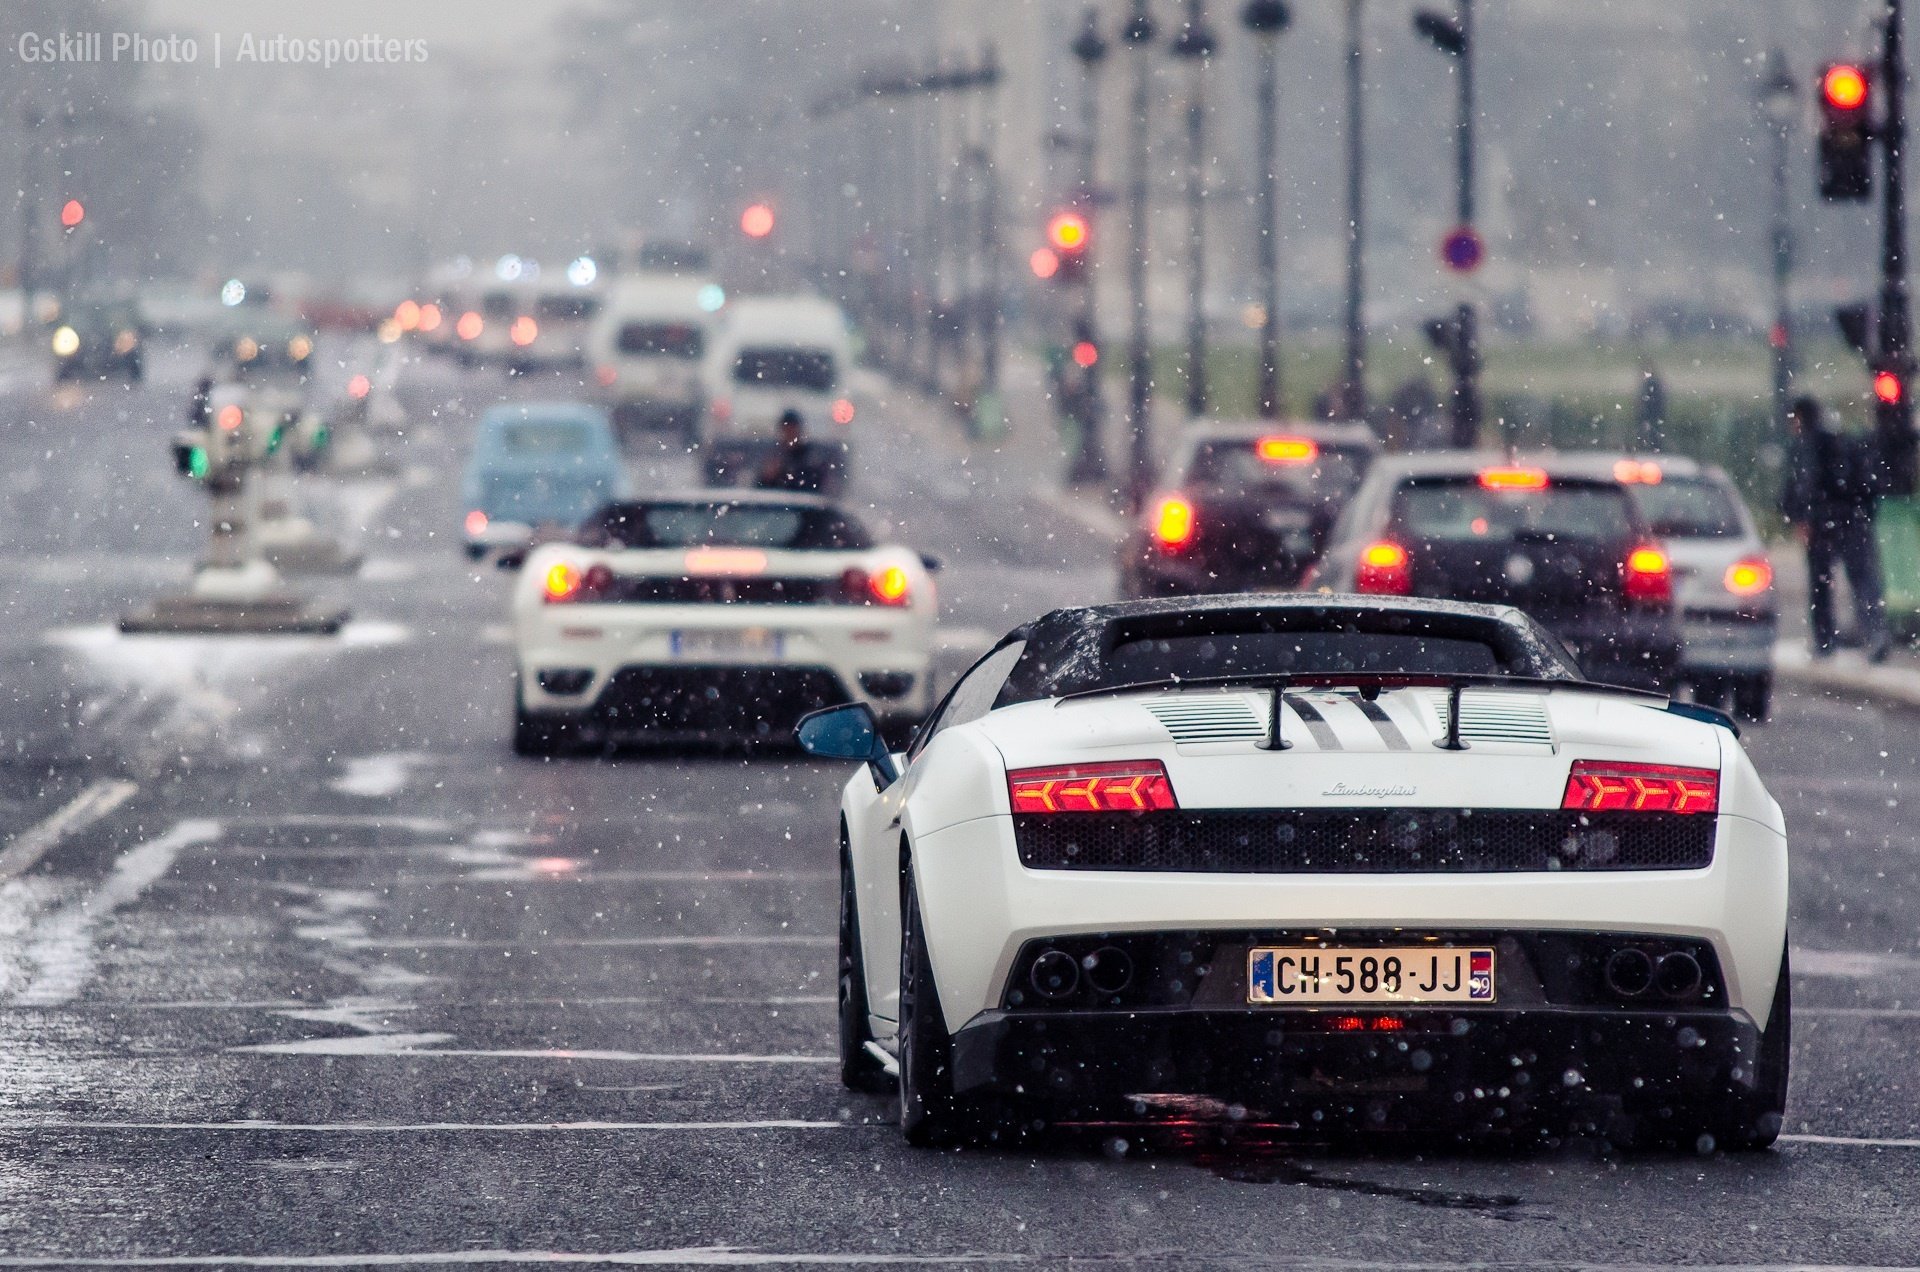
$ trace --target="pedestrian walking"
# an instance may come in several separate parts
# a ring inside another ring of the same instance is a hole
[[[1787,416],[1794,436],[1780,509],[1805,546],[1808,574],[1808,597],[1813,657],[1824,658],[1833,652],[1837,636],[1834,613],[1834,589],[1837,576],[1844,571],[1855,611],[1855,635],[1871,661],[1883,661],[1891,648],[1884,608],[1881,566],[1875,530],[1875,511],[1883,487],[1878,456],[1870,438],[1833,431],[1818,401],[1805,395],[1792,402]]]

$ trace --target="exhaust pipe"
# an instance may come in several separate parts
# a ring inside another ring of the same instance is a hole
[[[1111,946],[1098,948],[1085,961],[1086,973],[1089,984],[1103,996],[1115,995],[1125,990],[1132,982],[1134,971],[1132,959],[1124,950]]]
[[[1643,951],[1637,948],[1623,948],[1612,954],[1605,966],[1604,975],[1607,988],[1620,997],[1633,998],[1645,993],[1654,981],[1655,969],[1652,959]]]
[[[1031,965],[1028,979],[1033,989],[1043,998],[1056,1001],[1071,996],[1079,986],[1080,970],[1078,962],[1068,954],[1056,949],[1049,949],[1038,956]]]
[[[1697,959],[1690,952],[1676,951],[1664,955],[1659,961],[1657,968],[1657,985],[1665,996],[1675,999],[1690,997],[1700,988],[1703,976],[1702,969]]]

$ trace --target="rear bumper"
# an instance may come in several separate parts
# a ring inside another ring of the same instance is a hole
[[[1391,1121],[1484,1117],[1490,1106],[1542,1106],[1614,1097],[1629,1105],[1675,1096],[1725,1094],[1754,1070],[1761,1032],[1744,1013],[1724,1010],[1684,1012],[1558,1009],[1340,1013],[1237,1009],[1154,1012],[984,1013],[953,1036],[955,1089],[1095,1103],[1143,1093],[1194,1095],[1244,1103],[1273,1114],[1324,1104],[1363,1101],[1399,1106]],[[1383,1019],[1401,1025],[1389,1032],[1376,1027]]]
[[[1748,615],[1716,614],[1708,612],[1690,613],[1683,619],[1683,671],[1743,674],[1761,674],[1771,670],[1773,649],[1777,636],[1777,619],[1772,611],[1762,614]]]

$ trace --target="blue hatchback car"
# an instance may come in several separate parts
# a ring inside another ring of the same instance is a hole
[[[604,503],[633,496],[607,413],[596,406],[571,402],[496,405],[482,417],[463,485],[465,543],[469,556],[478,559],[491,550],[525,548],[540,527],[573,527]]]

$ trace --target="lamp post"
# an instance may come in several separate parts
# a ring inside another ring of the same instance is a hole
[[[1206,365],[1205,264],[1205,196],[1206,174],[1205,131],[1205,82],[1207,65],[1215,49],[1215,37],[1207,21],[1204,0],[1187,0],[1187,17],[1172,45],[1171,53],[1189,64],[1189,93],[1185,117],[1187,154],[1186,199],[1188,217],[1189,261],[1186,366],[1186,409],[1190,418],[1205,415],[1209,398]]]
[[[1131,315],[1128,362],[1128,423],[1130,434],[1129,491],[1132,506],[1139,507],[1151,488],[1154,477],[1150,418],[1152,375],[1146,268],[1149,242],[1147,148],[1149,127],[1150,53],[1156,27],[1145,0],[1133,0],[1131,12],[1120,36],[1130,49],[1134,72],[1129,119],[1129,246],[1127,277]]]
[[[1071,482],[1084,483],[1106,480],[1108,471],[1102,434],[1103,404],[1099,389],[1100,343],[1097,320],[1096,284],[1091,253],[1098,248],[1097,158],[1099,131],[1098,74],[1109,50],[1099,28],[1097,9],[1090,5],[1085,11],[1083,27],[1070,49],[1081,68],[1081,122],[1082,132],[1079,206],[1089,225],[1088,278],[1081,286],[1076,336],[1096,349],[1096,357],[1083,368],[1079,446],[1068,475]]]
[[[1472,233],[1474,220],[1474,110],[1472,0],[1457,0],[1456,16],[1451,18],[1427,9],[1414,14],[1414,29],[1442,52],[1456,59],[1458,100],[1455,130],[1457,182],[1456,236],[1464,234],[1476,244],[1469,260],[1454,267],[1464,272],[1479,266],[1478,238]],[[1471,301],[1461,301],[1452,320],[1451,357],[1455,378],[1451,415],[1451,442],[1456,448],[1470,448],[1477,444],[1482,414],[1478,377],[1480,362],[1477,339],[1477,313]]]
[[[1278,419],[1281,414],[1281,386],[1279,362],[1279,311],[1277,197],[1278,76],[1277,63],[1277,37],[1289,24],[1290,12],[1283,0],[1249,0],[1241,15],[1243,25],[1256,36],[1259,44],[1258,121],[1256,202],[1258,217],[1256,246],[1262,297],[1258,410],[1263,419]]]
[[[1756,95],[1761,116],[1768,129],[1771,154],[1771,224],[1772,282],[1774,318],[1769,336],[1772,366],[1772,412],[1776,437],[1785,437],[1791,381],[1795,369],[1789,294],[1793,250],[1788,173],[1792,126],[1798,104],[1795,84],[1787,68],[1783,52],[1777,48],[1767,53]]]
[[[1365,420],[1366,414],[1363,246],[1364,200],[1363,0],[1346,0],[1346,202],[1347,234],[1344,362],[1340,398],[1341,413],[1348,419]]]

